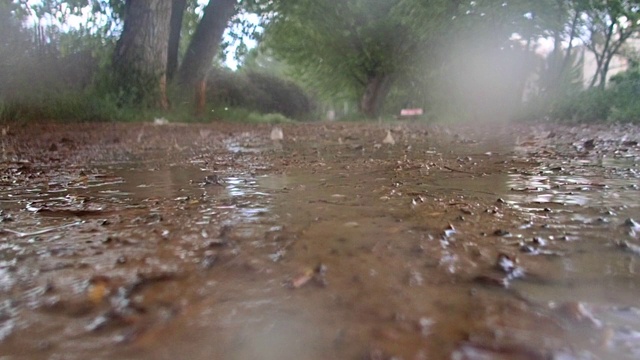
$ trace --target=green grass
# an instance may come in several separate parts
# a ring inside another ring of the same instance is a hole
[[[295,121],[281,114],[275,113],[262,114],[257,112],[241,108],[223,107],[215,107],[210,110],[208,117],[232,122],[251,123],[290,123]]]
[[[23,123],[48,121],[73,123],[74,122],[110,122],[114,121],[127,122],[150,122],[157,118],[163,118],[173,122],[208,122],[220,120],[233,122],[252,123],[288,123],[294,121],[278,113],[263,114],[240,108],[219,107],[213,108],[201,115],[195,115],[192,105],[185,103],[175,103],[169,111],[165,111],[128,105],[118,106],[115,100],[108,97],[101,97],[84,94],[60,94],[62,95],[27,99],[16,101],[0,101],[0,122],[4,123],[11,122]]]

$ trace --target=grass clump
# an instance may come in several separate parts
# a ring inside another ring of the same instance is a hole
[[[214,119],[219,119],[224,121],[237,122],[261,124],[265,124],[266,123],[271,124],[290,123],[295,121],[279,113],[267,113],[265,114],[244,108],[221,107],[211,109],[210,113]]]

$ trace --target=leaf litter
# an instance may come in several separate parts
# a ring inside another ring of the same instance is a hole
[[[238,358],[250,353],[273,354],[272,348],[285,349],[280,358],[361,358],[374,355],[401,358],[635,358],[640,352],[640,315],[619,310],[637,308],[637,230],[638,128],[629,126],[588,126],[573,128],[551,125],[495,125],[479,128],[399,122],[393,125],[327,123],[298,125],[184,124],[44,124],[12,129],[3,136],[0,188],[0,352],[9,356],[85,358]],[[297,341],[304,346],[282,346]]]

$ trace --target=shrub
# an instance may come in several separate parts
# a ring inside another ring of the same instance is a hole
[[[616,75],[611,80],[611,98],[612,108],[610,117],[612,121],[640,122],[640,104],[638,100],[640,97],[640,69],[637,65],[627,71]]]
[[[294,121],[278,113],[268,113],[266,114],[260,113],[243,108],[223,107],[217,107],[211,110],[211,114],[216,118],[227,121],[236,122],[261,123],[285,123],[292,122]]]
[[[573,93],[554,99],[537,98],[525,105],[518,118],[525,120],[547,118],[557,121],[584,122],[601,122],[605,121],[624,122],[640,122],[640,103],[636,100],[640,98],[640,69],[637,65],[628,70],[612,77],[608,89],[595,88]]]
[[[254,86],[262,93],[268,96],[256,98],[255,109],[264,113],[279,113],[291,118],[301,119],[308,115],[312,110],[311,100],[299,86],[290,81],[284,80],[273,75],[266,74],[255,72],[248,72],[247,76],[250,82]]]
[[[607,121],[611,112],[611,93],[610,91],[597,88],[593,88],[559,98],[552,101],[550,105],[549,117],[554,120],[576,122],[584,123],[591,122]]]
[[[275,76],[256,72],[234,72],[223,69],[215,69],[210,76],[208,83],[208,101],[216,107],[241,108],[267,114],[278,113],[287,118],[304,119],[308,117],[313,109],[312,102],[307,94],[297,85],[290,81],[284,80]]]
[[[64,94],[52,95],[35,98],[12,100],[6,100],[0,103],[0,121],[5,122],[21,122],[51,120],[72,122],[77,121],[109,121],[123,118],[122,110],[106,99],[99,99],[87,93],[77,92],[69,92]]]

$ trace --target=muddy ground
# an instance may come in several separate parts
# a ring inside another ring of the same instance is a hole
[[[576,359],[635,359],[640,357],[640,224],[640,128],[629,126],[566,127],[546,125],[485,124],[474,128],[404,123],[382,124],[319,123],[283,126],[283,141],[271,141],[272,127],[218,123],[205,125],[100,124],[5,126],[0,139],[0,359]]]

